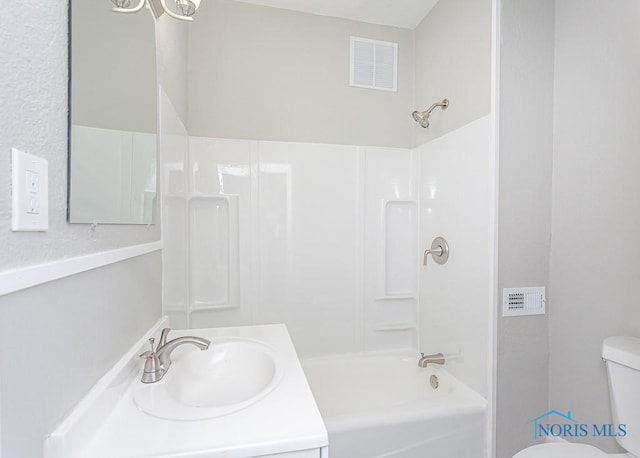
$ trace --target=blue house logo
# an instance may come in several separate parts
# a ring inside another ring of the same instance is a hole
[[[548,411],[528,422],[534,424],[534,440],[536,440],[542,436],[546,437],[555,435],[550,433],[553,426],[555,426],[558,432],[566,430],[565,425],[571,426],[571,423],[577,424],[576,420],[573,419],[571,415],[571,411],[567,411],[566,414],[554,409]],[[559,419],[561,423],[555,423],[549,424],[548,418],[554,417],[555,421]]]
[[[627,424],[622,424],[614,425],[610,423],[595,424],[578,423],[572,416],[571,411],[567,411],[566,414],[554,409],[546,412],[530,421],[534,426],[534,440],[544,437],[558,437],[565,438],[594,436],[595,437],[624,437],[627,433]]]

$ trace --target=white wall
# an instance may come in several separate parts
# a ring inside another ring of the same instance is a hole
[[[605,368],[601,358],[601,343],[608,335],[640,335],[640,310],[635,289],[640,278],[638,229],[640,225],[640,154],[640,92],[637,85],[640,80],[640,2],[629,0],[610,2],[599,0],[556,0],[555,123],[553,174],[553,218],[551,252],[551,287],[552,301],[549,320],[550,356],[549,387],[550,407],[571,410],[577,421],[604,423],[611,421]],[[608,451],[619,450],[613,439],[590,439],[591,443]],[[592,247],[605,245],[604,249],[592,251]]]
[[[203,2],[198,12],[198,20],[189,28],[189,133],[194,136],[264,140],[402,147],[411,147],[413,78],[413,33],[409,30],[246,4],[225,0],[211,0]],[[349,87],[349,35],[399,43],[399,70],[398,93]]]
[[[420,234],[420,250],[430,248],[433,238],[443,235],[450,247],[450,258],[445,265],[437,265],[430,256],[420,275],[420,351],[427,353],[444,353],[448,356],[446,365],[451,372],[485,397],[489,398],[491,366],[490,349],[491,338],[490,331],[491,309],[493,294],[493,218],[495,169],[493,159],[490,116],[486,116],[419,147],[421,175]]]
[[[501,288],[527,286],[549,286],[549,255],[551,232],[551,190],[553,133],[554,0],[532,2],[527,0],[502,0],[500,90],[499,185],[498,305],[497,402],[497,457],[508,458],[533,442],[532,425],[528,422],[548,409],[548,317],[544,316],[501,318]],[[550,311],[555,307],[554,295],[550,290],[547,305]]]
[[[165,309],[176,323],[197,327],[283,322],[287,324],[301,356],[385,349],[414,349],[417,345],[417,276],[418,260],[417,225],[418,179],[417,154],[409,150],[356,147],[352,146],[230,140],[192,137],[186,189],[176,185],[171,195],[165,195],[165,212],[176,216],[166,220],[165,239],[167,246],[165,265],[188,282],[173,278],[165,286]]]
[[[431,127],[425,129],[414,123],[414,147],[424,143],[465,125],[489,113],[490,109],[491,83],[491,56],[492,4],[491,0],[440,0],[415,30],[415,66],[413,106],[410,111],[416,110],[425,111],[432,103],[448,98],[451,102],[446,111],[436,110],[431,115]]]

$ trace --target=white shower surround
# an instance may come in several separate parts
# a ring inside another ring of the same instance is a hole
[[[180,140],[163,148],[165,272],[164,311],[171,316],[174,327],[203,327],[286,322],[301,357],[370,351],[443,351],[459,356],[448,363],[450,371],[485,397],[489,396],[493,250],[492,245],[493,172],[490,116],[485,117],[414,150],[319,144],[251,141],[190,137],[188,164],[178,151],[185,147]],[[421,267],[422,252],[438,234],[447,238],[452,248],[448,265]]]
[[[441,235],[448,240],[451,250],[448,264],[441,266],[431,263],[421,272],[420,299],[420,350],[426,352],[441,352],[459,355],[447,361],[447,369],[458,378],[471,386],[486,398],[491,397],[492,335],[494,276],[494,189],[495,171],[491,116],[486,116],[419,147],[421,159],[421,248],[429,247],[434,236]]]

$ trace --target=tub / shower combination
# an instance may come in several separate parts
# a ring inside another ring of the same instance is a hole
[[[457,380],[443,368],[430,366],[424,369],[417,367],[418,358],[402,356],[365,354],[316,358],[303,361],[303,367],[329,433],[329,450],[331,458],[485,458],[487,401],[474,391]]]

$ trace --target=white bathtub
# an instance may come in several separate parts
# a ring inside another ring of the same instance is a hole
[[[399,356],[361,355],[316,358],[303,361],[303,367],[328,431],[330,458],[485,458],[486,400],[439,367],[417,368],[417,359]],[[431,375],[437,376],[439,385],[436,390],[429,385]]]

